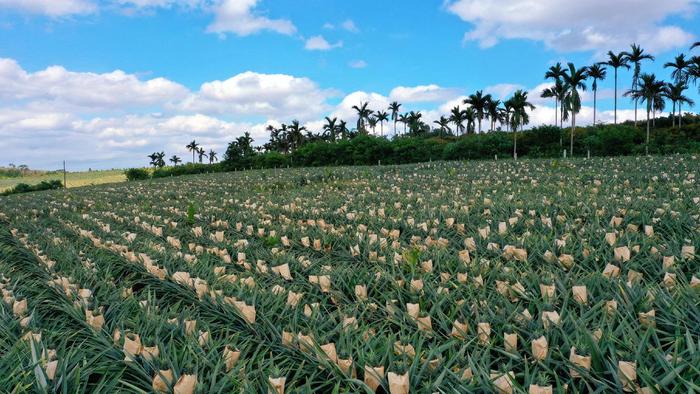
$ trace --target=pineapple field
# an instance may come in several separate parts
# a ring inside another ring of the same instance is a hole
[[[700,190],[700,158],[688,155],[552,160],[440,162],[401,166],[314,168],[251,171],[181,177],[0,197],[0,387],[2,392],[323,393],[606,392],[658,393],[700,391]]]

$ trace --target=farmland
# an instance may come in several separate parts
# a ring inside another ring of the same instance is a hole
[[[68,172],[66,176],[67,186],[68,188],[111,183],[122,182],[126,179],[122,170],[102,170],[99,171]],[[25,183],[31,185],[37,184],[43,181],[60,180],[62,183],[64,179],[62,172],[56,171],[51,172],[35,174],[19,177],[10,177],[6,178],[0,177],[0,192],[10,189],[20,183]]]
[[[400,166],[316,168],[251,171],[181,177],[0,197],[0,285],[3,295],[0,318],[0,387],[9,392],[44,389],[50,392],[156,392],[368,392],[415,393],[484,391],[513,392],[687,392],[700,390],[700,264],[696,253],[700,245],[700,158],[691,155],[553,160],[439,162]]]

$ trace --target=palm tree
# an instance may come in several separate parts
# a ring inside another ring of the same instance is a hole
[[[332,118],[326,117],[325,118],[326,123],[323,126],[324,134],[328,136],[328,139],[334,142],[335,142],[336,138],[336,134],[338,127],[336,124],[338,119],[337,120],[337,117]]]
[[[378,122],[378,120],[376,116],[370,116],[368,120],[368,124],[371,129],[373,134],[376,135],[376,126]]]
[[[581,110],[581,103],[580,96],[577,89],[586,90],[585,81],[588,75],[588,68],[584,67],[577,69],[573,63],[569,62],[568,65],[568,69],[562,77],[565,84],[568,88],[569,91],[567,97],[568,105],[570,106],[572,123],[570,137],[570,156],[573,157],[573,139],[575,131],[575,126],[576,114]]]
[[[211,148],[208,155],[209,157],[209,162],[210,166],[214,161],[218,161],[217,152],[216,152],[212,149]]]
[[[394,134],[396,134],[396,126],[399,116],[400,106],[402,105],[395,101],[389,104],[388,110],[391,112],[391,120],[393,120],[394,124]]]
[[[549,87],[551,88],[545,88],[541,93],[540,97],[543,98],[554,98],[555,104],[555,120],[554,125],[558,127],[558,95],[554,87]],[[506,118],[506,123],[508,123],[508,121]],[[507,101],[503,104],[506,105]]]
[[[527,92],[522,90],[517,90],[514,94],[512,98],[508,100],[508,106],[512,109],[513,113],[511,119],[514,141],[514,147],[513,156],[517,161],[517,133],[519,126],[521,130],[524,125],[529,123],[529,117],[527,110],[533,110],[535,107],[528,101]]]
[[[192,142],[187,145],[186,144],[186,148],[192,152],[192,163],[196,162],[195,161],[195,154],[197,151],[199,147],[199,146],[194,139]]]
[[[641,69],[641,62],[644,60],[649,60],[653,61],[655,59],[652,55],[644,53],[644,50],[639,46],[635,44],[631,44],[631,52],[625,52],[625,56],[628,61],[634,64],[634,70],[633,77],[632,90],[636,90],[640,75]],[[638,98],[634,98],[635,108],[635,127],[637,124],[637,112]]]
[[[290,147],[292,151],[293,151],[302,145],[304,140],[304,136],[303,132],[307,130],[305,126],[301,126],[298,120],[293,120],[288,127],[288,138]]]
[[[173,155],[169,160],[171,162],[176,166],[182,161],[177,155]]]
[[[409,131],[412,133],[417,134],[420,130],[423,123],[421,120],[422,116],[422,114],[419,110],[418,112],[410,111],[408,115],[407,116],[407,122],[409,125]]]
[[[555,82],[555,86],[559,82],[560,84],[564,71],[560,62],[550,67],[545,74],[545,80],[551,79]],[[557,104],[561,102],[561,97],[558,95],[554,95],[555,101],[555,127],[557,124]]]
[[[340,134],[342,139],[346,139],[348,134],[348,130],[346,121],[342,120],[340,120],[338,127],[338,131]]]
[[[404,127],[404,133],[405,135],[407,130],[406,130],[408,122],[409,122],[408,113],[406,113],[399,115],[398,120],[398,122],[399,122],[403,123]]]
[[[446,129],[450,132],[452,131],[451,130],[449,126],[450,120],[450,119],[442,115],[439,119],[433,122],[434,123],[438,125],[440,130],[440,134],[442,135]]]
[[[374,112],[368,108],[368,102],[363,103],[361,102],[359,106],[353,106],[352,109],[356,111],[358,116],[357,124],[357,128],[358,132],[366,132],[365,127],[365,121],[369,119],[370,115]]]
[[[377,111],[376,114],[376,119],[379,124],[380,124],[381,136],[383,136],[383,123],[389,119],[389,115],[387,112],[383,111]]]
[[[201,164],[203,161],[203,157],[207,157],[206,151],[202,148],[200,147],[197,151],[199,163]]]
[[[470,107],[465,110],[465,119],[467,122],[467,134],[474,134],[475,132],[475,124],[477,115],[474,109]]]
[[[671,76],[674,80],[674,82],[678,83],[683,82],[687,82],[688,78],[688,69],[692,64],[686,59],[684,54],[680,53],[682,54],[676,56],[673,62],[668,62],[664,64],[664,68],[671,68],[672,70]]]
[[[475,111],[477,116],[478,122],[478,132],[481,133],[481,122],[484,117],[486,109],[488,104],[491,100],[491,94],[483,95],[483,91],[477,91],[476,93],[469,96],[465,99],[463,101],[464,104],[469,104]]]
[[[597,81],[606,79],[607,74],[606,69],[600,62],[588,67],[588,77],[593,79],[592,85],[592,89],[594,94],[593,111],[594,109],[593,118],[593,125],[596,125],[597,99],[597,92],[598,88]]]
[[[150,159],[150,165],[153,165],[151,166],[156,167],[158,154],[157,152],[153,152],[152,154],[146,156]]]
[[[678,112],[679,116],[678,127],[680,128],[682,121],[682,112],[681,107],[683,103],[687,104],[690,106],[694,106],[694,101],[688,97],[684,95],[684,91],[688,89],[688,85],[683,82],[677,82],[673,83],[667,83],[665,94],[668,99],[672,101],[673,105],[672,121],[672,125],[675,126],[676,110],[676,105],[678,108]]]
[[[700,47],[700,42],[695,42],[695,43],[691,45],[690,50],[692,50],[697,47]]]
[[[502,114],[500,106],[501,105],[501,101],[497,99],[492,99],[487,103],[486,110],[487,114],[491,121],[490,130],[493,131],[495,130],[497,121],[502,120]]]
[[[614,95],[614,123],[617,124],[617,101],[618,79],[618,68],[624,68],[628,69],[630,68],[627,57],[625,52],[620,52],[618,55],[609,50],[608,55],[608,60],[604,64],[608,65],[614,69],[614,81],[615,86]]]
[[[655,105],[655,103],[662,95],[664,90],[665,84],[663,81],[657,80],[654,74],[649,74],[645,73],[640,75],[640,79],[635,89],[631,89],[624,94],[636,100],[640,100],[647,103],[647,127],[645,151],[648,156],[649,153],[649,144],[651,120],[650,115]]]
[[[458,137],[464,130],[463,122],[466,120],[466,111],[459,108],[459,106],[455,106],[455,107],[451,109],[449,120],[450,122],[455,124],[456,130]]]

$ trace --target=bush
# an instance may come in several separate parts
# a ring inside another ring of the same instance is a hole
[[[0,193],[0,196],[5,196],[13,194],[25,193],[30,192],[48,190],[59,189],[63,187],[63,183],[59,180],[51,180],[49,181],[43,181],[37,184],[33,185],[29,185],[24,183],[20,183],[13,187],[13,188],[2,193]]]
[[[132,181],[148,179],[151,177],[149,170],[144,168],[131,168],[124,171],[127,181]]]

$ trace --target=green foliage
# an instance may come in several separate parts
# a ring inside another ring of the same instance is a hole
[[[188,205],[187,210],[187,224],[189,225],[193,225],[194,223],[195,216],[196,212],[196,209],[194,203],[190,202]]]
[[[151,176],[150,170],[143,168],[131,168],[124,171],[127,181],[132,181],[149,179]]]
[[[63,187],[63,183],[59,180],[51,180],[49,181],[43,181],[39,183],[34,185],[30,185],[23,183],[19,183],[13,188],[0,193],[0,196],[5,196],[13,194],[25,193],[39,191],[48,190],[59,189]]]

